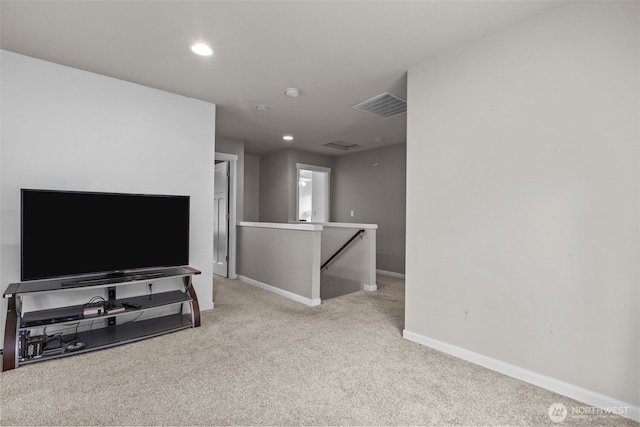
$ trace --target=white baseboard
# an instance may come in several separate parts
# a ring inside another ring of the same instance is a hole
[[[392,272],[378,269],[376,271],[377,274],[385,275],[386,276],[398,278],[405,279],[405,274],[401,273]]]
[[[624,413],[617,413],[624,417],[640,422],[640,407],[598,393],[549,377],[473,352],[450,344],[415,333],[405,329],[402,336],[408,340],[437,350],[484,367],[503,374],[554,392],[595,407],[604,409],[619,408],[626,408]]]
[[[237,275],[238,279],[244,282],[279,295],[293,300],[304,304],[310,306],[316,306],[321,304],[321,299],[312,299],[304,297],[299,295],[276,287],[241,275]]]
[[[207,302],[209,303],[202,304],[200,303],[199,305],[200,311],[210,310],[214,308],[214,302]]]
[[[363,290],[365,291],[372,292],[377,290],[377,284],[370,285],[366,284],[363,284]]]

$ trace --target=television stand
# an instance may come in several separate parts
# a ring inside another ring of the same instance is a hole
[[[25,364],[99,350],[181,330],[200,326],[200,311],[196,293],[192,285],[192,276],[202,273],[188,265],[135,272],[118,277],[97,276],[83,277],[73,281],[51,280],[15,283],[9,285],[2,297],[9,299],[5,327],[2,370],[7,371]],[[88,288],[105,290],[109,292],[108,305],[122,307],[112,311],[104,310],[99,314],[85,315],[86,304],[23,312],[23,298],[49,293],[74,291]],[[126,297],[118,299],[115,294],[117,287],[139,283],[182,278],[183,289]],[[51,335],[45,328],[56,329],[56,325],[61,332]]]

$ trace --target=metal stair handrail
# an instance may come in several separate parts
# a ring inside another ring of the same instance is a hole
[[[364,229],[360,229],[339,249],[321,266],[321,271],[325,269],[330,263],[346,249],[357,237],[362,235],[365,231]]]

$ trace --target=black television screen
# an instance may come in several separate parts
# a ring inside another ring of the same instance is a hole
[[[173,196],[21,189],[21,280],[26,281],[96,273],[116,273],[128,270],[189,265],[189,196]]]

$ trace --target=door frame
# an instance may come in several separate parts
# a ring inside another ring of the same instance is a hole
[[[325,215],[326,223],[330,222],[330,198],[331,176],[331,168],[300,163],[296,163],[296,176],[295,180],[296,184],[296,195],[295,218],[296,223],[299,219],[299,191],[298,184],[300,173],[300,169],[307,170],[314,172],[319,172],[327,174],[327,179],[325,193],[326,210]]]
[[[215,274],[228,278],[229,274],[228,268],[229,262],[229,234],[230,212],[229,200],[230,186],[230,161],[215,160],[214,189],[214,252],[213,269]],[[224,236],[220,235],[224,232]]]
[[[228,263],[228,277],[231,279],[236,279],[236,231],[237,187],[237,167],[238,155],[232,154],[215,152],[215,160],[225,161],[229,161],[229,195],[228,206],[229,212],[228,235],[228,254],[229,258]]]

